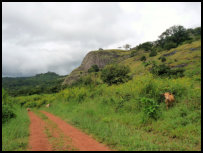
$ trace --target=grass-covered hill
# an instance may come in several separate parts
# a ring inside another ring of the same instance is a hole
[[[2,88],[3,88],[8,91],[8,92],[11,96],[24,95],[28,95],[44,93],[51,93],[58,92],[61,88],[61,84],[63,81],[65,77],[66,76],[60,76],[57,74],[53,72],[49,72],[42,74],[38,74],[34,76],[30,77],[15,77],[17,78],[11,77],[3,77],[2,80]]]
[[[134,48],[128,51],[114,50],[102,50],[102,54],[105,52],[109,55],[104,57],[115,56],[110,58],[108,62],[100,62],[100,56],[93,58],[88,56],[93,62],[83,60],[81,66],[72,72],[80,74],[78,79],[70,85],[64,86],[64,88],[57,93],[45,94],[37,94],[26,96],[8,97],[5,92],[2,98],[4,109],[3,110],[5,118],[12,118],[7,120],[7,124],[2,124],[3,138],[3,150],[22,150],[26,148],[27,144],[27,135],[23,135],[13,124],[16,124],[19,119],[19,114],[26,114],[25,108],[28,107],[35,111],[44,110],[48,111],[60,117],[65,121],[79,128],[86,133],[115,150],[154,151],[184,151],[201,150],[201,37],[198,33],[194,35],[199,29],[190,31],[191,37],[186,39],[179,39],[183,42],[175,44],[176,38],[173,34],[166,39],[159,42],[149,42],[141,44]],[[167,111],[163,93],[168,92],[173,94],[175,98],[175,103]],[[101,51],[93,51],[91,56],[93,56]],[[28,124],[23,124],[24,129],[28,129]],[[44,106],[50,102],[50,109]],[[17,105],[12,109],[9,105]],[[23,140],[23,144],[19,142],[19,138]],[[119,60],[115,60],[118,54]],[[102,66],[98,63],[106,63]],[[14,129],[11,133],[8,129]],[[24,118],[26,123],[28,119]]]

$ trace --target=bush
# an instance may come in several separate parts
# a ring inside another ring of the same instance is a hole
[[[149,55],[151,57],[158,55],[156,54],[158,53],[154,50],[153,49]]]
[[[16,116],[13,111],[11,107],[12,106],[6,105],[8,104],[3,104],[2,107],[2,123],[4,123],[8,121],[12,118],[16,117]]]
[[[136,45],[136,49],[140,50],[141,49],[146,50],[144,51],[148,51],[152,50],[153,46],[153,43],[151,42],[147,42],[140,44],[137,46]]]
[[[81,82],[83,85],[90,85],[93,81],[91,77],[92,76],[87,75],[89,76],[86,76],[82,77]]]
[[[169,74],[170,68],[171,67],[167,66],[164,64],[159,65],[153,64],[151,71],[151,73],[159,76],[165,76]]]
[[[184,76],[184,72],[185,70],[181,68],[174,69],[170,70],[172,69],[168,66],[164,64],[159,65],[153,64],[151,71],[151,73],[159,76],[163,76],[174,77],[182,77]]]
[[[160,59],[163,63],[164,62],[166,61],[166,58],[162,56],[163,57],[159,57],[159,61]]]
[[[146,61],[146,57],[144,56],[142,56],[140,60],[142,61]]]
[[[99,70],[99,69],[98,65],[92,65],[91,68],[88,69],[88,71],[89,73],[94,72],[98,72]]]
[[[109,85],[122,83],[127,82],[130,78],[131,77],[127,74],[131,71],[130,70],[128,66],[118,65],[107,65],[102,71],[101,76],[101,80],[102,78],[103,82],[107,83]]]
[[[159,106],[154,100],[149,98],[144,97],[143,96],[140,100],[143,110],[144,115],[143,118],[144,123],[147,119],[151,118],[157,120],[160,116],[159,112],[160,114]]]
[[[146,67],[152,63],[149,61],[147,62],[143,62],[144,66]]]
[[[136,50],[132,50],[134,51],[131,51],[130,57],[131,57],[135,56],[137,51]]]
[[[178,45],[174,42],[171,41],[164,44],[164,49],[169,50],[172,48],[176,48],[177,46]]]

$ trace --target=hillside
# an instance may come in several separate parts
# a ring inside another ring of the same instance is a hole
[[[128,51],[120,50],[113,50],[93,51],[89,52],[84,58],[81,65],[77,68],[72,71],[69,76],[66,77],[63,83],[63,85],[69,84],[67,85],[69,85],[75,82],[80,79],[80,78],[85,76],[88,75],[88,69],[93,65],[97,65],[100,69],[104,68],[105,65],[112,64],[118,64],[125,65],[130,67],[130,73],[132,76],[139,75],[143,75],[150,71],[151,66],[145,66],[146,63],[150,63],[149,64],[153,61],[158,64],[162,64],[163,63],[167,65],[172,69],[181,68],[185,69],[185,75],[189,76],[193,76],[195,74],[199,74],[200,79],[201,63],[201,41],[199,40],[200,41],[195,41],[189,44],[185,44],[181,45],[176,48],[173,48],[169,50],[163,50],[159,52],[158,52],[156,56],[152,57],[149,56],[150,52],[149,51],[141,50],[136,50],[136,49]],[[144,62],[140,60],[142,56],[146,56],[146,61]],[[165,57],[166,61],[165,62],[161,62],[160,57]],[[133,52],[133,57],[132,55]]]
[[[69,85],[73,83],[78,80],[82,76],[87,75],[87,72],[89,68],[93,65],[97,65],[100,69],[103,68],[104,68],[104,66],[109,64],[118,63],[128,58],[130,54],[131,53],[123,50],[111,49],[113,50],[111,50],[93,51],[89,52],[84,58],[80,66],[72,71],[69,76],[66,77],[63,83],[63,85]]]
[[[60,84],[62,83],[65,76],[60,76],[57,74],[53,72],[48,72],[46,73],[38,74],[34,76],[30,77],[15,77],[17,78],[10,77],[6,77],[2,78],[2,88],[3,88],[8,91],[9,94],[13,96],[38,94],[43,93],[51,93],[56,92],[60,90]]]

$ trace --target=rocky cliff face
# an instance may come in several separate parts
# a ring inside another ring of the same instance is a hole
[[[128,58],[130,53],[126,51],[120,50],[105,50],[101,51],[92,51],[87,54],[83,60],[81,65],[70,73],[70,75],[66,77],[63,83],[63,85],[70,84],[77,80],[82,76],[86,74],[89,68],[93,65],[98,65],[99,68],[103,68],[105,65],[113,63],[117,63]]]

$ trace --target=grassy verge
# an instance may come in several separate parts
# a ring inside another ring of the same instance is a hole
[[[30,123],[28,115],[26,109],[21,107],[17,105],[14,106],[14,112],[15,110],[16,117],[11,119],[7,122],[2,125],[2,150],[5,151],[25,151],[27,147],[28,143],[29,133],[29,125]]]

